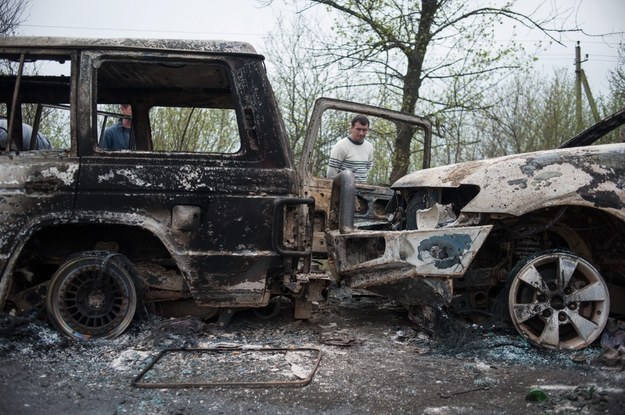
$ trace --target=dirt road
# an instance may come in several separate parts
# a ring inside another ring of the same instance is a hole
[[[625,413],[625,374],[620,367],[607,366],[599,359],[602,351],[598,345],[578,353],[540,350],[530,346],[511,330],[484,328],[462,324],[455,320],[440,320],[432,333],[420,329],[408,319],[403,309],[384,299],[336,289],[333,293],[332,305],[317,312],[310,322],[294,321],[288,304],[273,318],[263,318],[252,312],[238,312],[224,330],[193,320],[165,320],[152,317],[116,339],[79,343],[62,338],[43,322],[34,322],[8,330],[0,339],[0,414],[238,414],[245,413],[268,414],[409,414],[466,414]],[[162,351],[180,348],[222,350],[217,353],[185,352],[161,358],[170,362],[147,370],[136,386],[132,384]],[[191,387],[193,383],[225,382],[260,382],[257,386],[215,386]],[[295,348],[306,349],[266,354],[260,348]],[[166,387],[146,387],[140,382],[166,382]],[[317,350],[322,358],[315,369]]]

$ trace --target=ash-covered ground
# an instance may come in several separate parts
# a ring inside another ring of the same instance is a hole
[[[329,305],[315,313],[310,321],[293,321],[290,304],[283,304],[278,315],[271,317],[250,311],[236,313],[227,327],[221,328],[190,318],[170,320],[152,316],[136,324],[117,339],[79,342],[62,337],[44,321],[34,319],[29,322],[4,320],[0,340],[0,414],[248,414],[404,414],[468,414],[625,413],[625,372],[616,359],[606,363],[601,345],[595,345],[582,351],[549,351],[530,346],[512,329],[475,326],[442,316],[431,330],[420,327],[408,319],[406,311],[389,300],[344,289],[333,289]]]

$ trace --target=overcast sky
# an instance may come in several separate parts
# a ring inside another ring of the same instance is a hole
[[[294,9],[284,6],[283,0],[274,0],[270,7],[260,7],[258,0],[101,0],[30,0],[31,7],[27,18],[20,28],[20,34],[46,36],[172,38],[217,39],[249,41],[260,53],[264,52],[264,39],[274,28],[279,15],[287,19],[293,17]],[[617,66],[617,44],[625,39],[624,34],[597,38],[586,37],[581,34],[570,34],[563,37],[564,46],[556,45],[540,55],[535,67],[542,71],[550,72],[554,66],[573,69],[576,41],[581,41],[582,55],[590,55],[583,66],[595,95],[607,90],[607,72]],[[569,18],[569,24],[576,23],[589,34],[625,32],[625,0],[519,0],[518,5],[523,8],[523,12],[550,10],[555,7]],[[528,49],[540,38],[539,33],[523,34]],[[315,7],[311,12],[323,16],[321,8]]]

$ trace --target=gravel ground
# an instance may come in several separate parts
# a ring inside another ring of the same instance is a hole
[[[412,413],[435,414],[466,414],[625,413],[625,375],[622,366],[607,365],[602,359],[602,349],[598,344],[579,352],[542,350],[531,346],[511,329],[477,327],[443,316],[432,330],[419,327],[409,320],[404,309],[382,298],[337,288],[332,293],[330,305],[316,312],[310,321],[294,321],[289,304],[283,304],[280,314],[269,319],[249,311],[236,313],[226,329],[189,318],[172,320],[151,316],[116,339],[79,342],[61,337],[44,322],[35,320],[25,324],[5,319],[0,344],[0,414],[239,414],[243,413],[266,414],[393,414]]]

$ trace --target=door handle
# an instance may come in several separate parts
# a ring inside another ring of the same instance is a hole
[[[35,179],[26,180],[24,186],[26,191],[35,192],[49,192],[56,191],[60,188],[62,184],[62,180],[56,177],[40,177]]]

